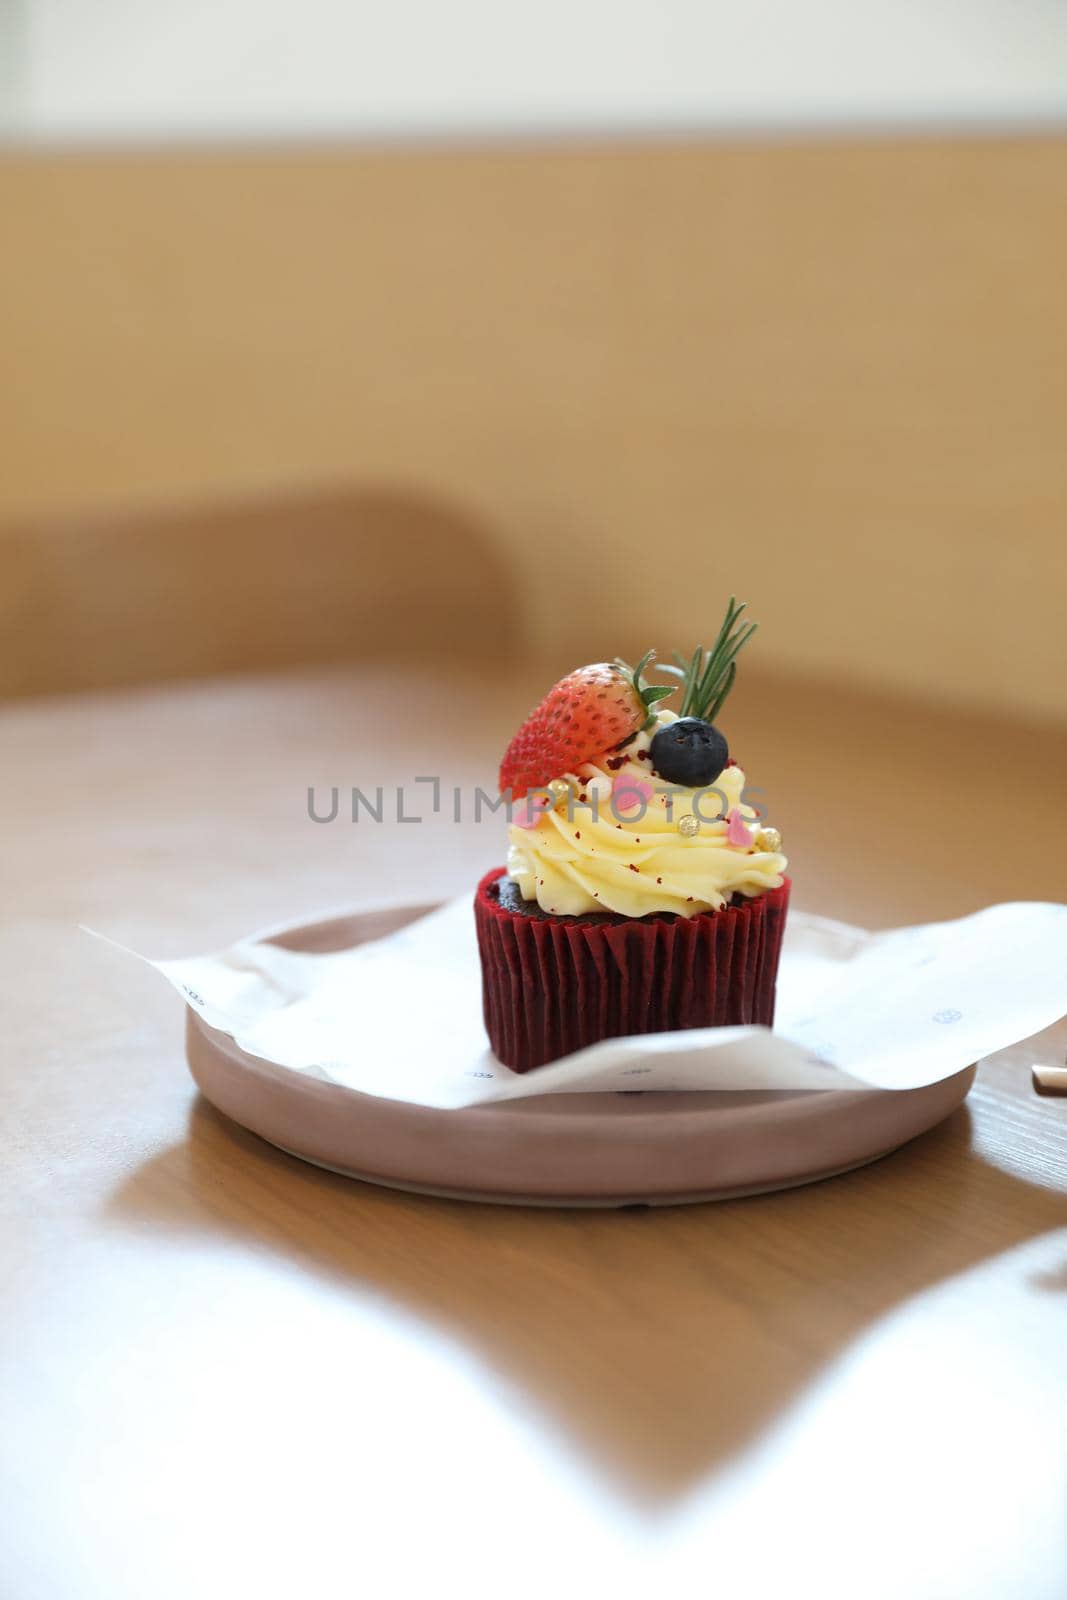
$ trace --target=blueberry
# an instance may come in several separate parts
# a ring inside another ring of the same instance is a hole
[[[656,772],[667,781],[691,787],[711,785],[723,770],[729,757],[727,740],[713,724],[696,717],[679,718],[660,730],[652,740],[650,750],[652,762]]]

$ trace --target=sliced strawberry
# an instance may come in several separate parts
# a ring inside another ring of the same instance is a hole
[[[655,704],[674,691],[668,686],[647,686],[641,674],[651,658],[650,652],[634,670],[622,662],[593,664],[576,670],[556,684],[520,728],[506,750],[498,775],[501,793],[510,789],[513,799],[521,799],[529,789],[542,787],[554,778],[610,750],[651,722]]]

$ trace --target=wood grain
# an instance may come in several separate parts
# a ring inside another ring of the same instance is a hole
[[[313,825],[305,813],[307,783],[403,783],[419,768],[461,785],[484,781],[513,718],[543,674],[515,669],[492,688],[475,678],[364,668],[9,706],[0,715],[4,1007],[0,1352],[4,1387],[0,1474],[0,1537],[12,1595],[85,1600],[323,1591],[407,1595],[457,1583],[469,1594],[705,1592],[710,1576],[727,1593],[1053,1599],[1067,1580],[1062,1542],[1064,1293],[1067,1289],[1067,1105],[1031,1093],[1030,1061],[1063,1059],[1064,1028],[985,1063],[967,1107],[939,1129],[872,1168],[792,1193],[677,1211],[560,1214],[475,1206],[379,1191],[300,1165],[226,1123],[196,1099],[182,1061],[180,1007],[156,976],[77,931],[83,921],[154,955],[182,955],[327,908],[458,893],[501,853],[495,824]],[[1062,853],[1008,825],[991,773],[1020,772],[1037,817],[1065,816],[1067,764],[1061,741],[894,702],[749,675],[730,721],[754,780],[765,781],[793,863],[799,905],[873,925],[957,914],[1002,897],[1067,898]]]

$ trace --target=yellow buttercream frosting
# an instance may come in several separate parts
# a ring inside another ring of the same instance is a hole
[[[750,897],[781,885],[787,864],[784,854],[755,848],[759,815],[742,797],[746,779],[741,767],[726,767],[713,786],[698,789],[669,786],[652,772],[648,751],[655,732],[675,719],[675,713],[663,709],[649,732],[639,734],[623,753],[619,765],[587,764],[565,775],[574,792],[571,808],[564,799],[543,812],[533,829],[510,825],[507,869],[526,900],[535,899],[545,912],[565,915],[607,911],[633,918],[665,911],[687,916],[722,908],[736,891]],[[627,810],[620,802],[627,782],[642,781],[654,790],[642,806]],[[745,835],[736,813],[748,824],[749,844],[730,842]],[[695,816],[700,824],[694,833],[692,821],[679,827],[679,819]],[[732,830],[725,819],[735,812]]]

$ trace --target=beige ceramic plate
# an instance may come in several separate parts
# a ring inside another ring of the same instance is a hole
[[[937,1124],[963,1101],[975,1076],[973,1067],[930,1087],[903,1092],[711,1093],[612,1093],[545,1096],[448,1112],[369,1096],[254,1058],[188,1010],[187,1057],[196,1083],[214,1107],[271,1143],[303,1159],[356,1178],[395,1187],[478,1200],[540,1205],[658,1205],[724,1198],[796,1186],[870,1163]],[[272,942],[309,953],[341,949],[392,931],[432,908],[407,907],[307,925],[276,935]]]

